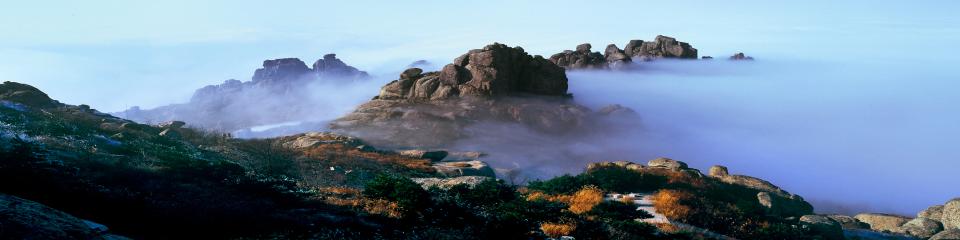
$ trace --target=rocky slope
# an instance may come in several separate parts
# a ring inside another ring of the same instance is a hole
[[[317,112],[327,110],[307,101],[316,89],[317,84],[327,84],[334,85],[367,80],[368,74],[344,63],[333,54],[327,54],[312,64],[312,68],[298,58],[287,58],[264,61],[262,67],[255,71],[250,81],[228,80],[221,84],[207,86],[196,90],[189,102],[182,104],[176,104],[150,109],[131,108],[115,115],[139,122],[153,124],[175,120],[188,122],[193,127],[229,132],[256,126],[308,119]],[[269,111],[273,114],[254,114]]]

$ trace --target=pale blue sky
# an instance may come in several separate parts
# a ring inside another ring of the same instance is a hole
[[[736,51],[744,51],[759,58],[789,58],[829,61],[880,60],[894,55],[896,59],[955,59],[960,22],[954,12],[960,5],[955,1],[803,1],[791,3],[779,1],[610,1],[606,2],[556,1],[235,1],[5,1],[0,11],[0,79],[37,85],[57,98],[72,104],[85,103],[106,111],[117,111],[133,105],[154,106],[186,100],[195,88],[233,78],[246,80],[265,58],[298,57],[309,63],[327,52],[334,52],[350,64],[375,73],[391,73],[412,60],[425,59],[446,62],[463,52],[495,41],[522,46],[533,54],[549,55],[583,42],[592,42],[596,51],[608,43],[624,44],[628,39],[651,39],[658,34],[670,35],[691,43],[705,55],[727,55]]]

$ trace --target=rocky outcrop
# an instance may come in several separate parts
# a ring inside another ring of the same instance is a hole
[[[494,178],[483,176],[461,176],[463,177],[445,178],[412,178],[413,181],[421,185],[425,189],[429,189],[435,187],[446,190],[458,185],[464,185],[471,188],[483,182],[487,181],[494,180]]]
[[[928,240],[956,240],[960,239],[960,229],[948,229],[943,231],[942,231],[930,237]]]
[[[47,94],[32,86],[14,82],[7,81],[0,84],[0,100],[13,102],[32,107],[41,108],[58,107],[60,103],[50,98]]]
[[[687,43],[677,41],[675,38],[659,35],[652,42],[639,40],[632,40],[624,47],[624,53],[629,56],[646,60],[661,58],[697,59],[698,57],[697,50]]]
[[[336,58],[336,54],[325,54],[321,59],[319,59],[311,66],[313,67],[311,71],[317,78],[331,78],[355,80],[358,79],[364,79],[370,77],[367,73],[356,68],[348,65],[341,60]]]
[[[106,229],[101,225],[80,219],[58,210],[51,208],[39,203],[0,193],[0,238],[5,239],[103,239]]]
[[[631,40],[626,44],[624,49],[620,49],[614,44],[608,44],[603,53],[597,52],[591,52],[591,44],[587,43],[578,45],[575,50],[568,50],[552,55],[548,60],[568,70],[575,69],[618,69],[626,67],[635,59],[646,61],[663,58],[688,59],[698,59],[697,49],[691,47],[688,43],[680,42],[673,38],[660,35],[653,41]]]
[[[941,220],[945,228],[950,229],[960,229],[960,198],[956,198],[947,202],[944,206],[942,211]]]
[[[427,151],[425,150],[415,149],[413,150],[409,150],[399,151],[398,153],[401,155],[414,158],[422,158],[429,159],[434,162],[442,160],[448,156],[448,151]]]
[[[900,216],[887,214],[873,213],[863,213],[855,216],[856,219],[868,225],[869,225],[870,229],[875,231],[900,232],[900,227],[912,219]]]
[[[918,213],[917,216],[919,218],[925,218],[937,221],[941,221],[942,216],[944,207],[944,205],[934,205]]]
[[[687,164],[681,161],[677,161],[672,159],[666,158],[660,157],[662,158],[658,158],[648,161],[647,166],[655,168],[664,168],[677,171],[687,169]]]
[[[754,60],[754,58],[749,56],[746,56],[744,53],[740,52],[742,53],[737,53],[728,58],[730,59],[728,60],[733,60],[738,61],[743,60],[750,61]]]
[[[306,63],[297,58],[286,58],[265,60],[260,68],[256,70],[248,82],[232,79],[217,85],[210,85],[196,90],[188,103],[167,105],[152,109],[142,109],[134,107],[114,115],[143,123],[154,124],[175,120],[185,121],[196,127],[227,132],[231,132],[257,126],[309,119],[318,112],[327,109],[307,100],[316,94],[312,87],[319,83],[332,84],[341,84],[369,78],[368,74],[344,63],[333,54],[327,54],[313,64],[313,68],[308,67]]]
[[[828,217],[817,215],[805,215],[800,217],[799,221],[805,226],[811,229],[811,231],[821,236],[825,239],[838,240],[844,239],[843,228],[842,230],[841,224]]]
[[[477,176],[490,177],[492,178],[496,177],[494,170],[487,164],[481,161],[458,161],[456,162],[441,162],[433,164],[433,168],[440,174],[446,177]]]
[[[332,122],[329,128],[358,136],[377,145],[400,148],[435,148],[471,136],[477,132],[466,131],[470,127],[485,123],[500,125],[517,125],[540,133],[553,134],[566,134],[583,129],[588,125],[596,123],[595,119],[606,116],[574,103],[567,93],[567,78],[564,69],[538,56],[530,56],[520,48],[496,43],[463,54],[437,72],[425,72],[417,68],[407,69],[399,78],[382,87],[378,96],[357,108],[354,112]],[[626,108],[609,111],[625,112]]]
[[[577,46],[575,51],[567,50],[563,52],[552,55],[549,60],[557,65],[567,69],[603,69],[608,67],[608,62],[606,57],[602,54],[598,52],[591,52],[592,45],[588,43],[584,43]]]
[[[564,96],[567,92],[567,78],[562,69],[539,56],[530,56],[520,47],[511,48],[503,44],[495,43],[480,49],[474,49],[459,57],[451,64],[445,65],[441,71],[421,74],[422,70],[415,68],[409,69],[402,74],[399,79],[389,83],[381,89],[378,99],[389,100],[407,99],[412,100],[438,100],[469,96],[501,96],[522,93],[557,96]]]
[[[933,220],[925,218],[920,217],[909,221],[902,225],[898,231],[904,233],[922,238],[928,238],[934,235],[944,229],[940,222]]]

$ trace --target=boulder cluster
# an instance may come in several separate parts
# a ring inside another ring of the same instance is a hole
[[[388,100],[404,99],[413,100],[436,100],[462,96],[500,96],[521,93],[561,96],[567,94],[567,79],[563,70],[540,56],[531,56],[519,47],[511,48],[503,44],[495,43],[480,49],[475,49],[455,59],[453,63],[445,65],[440,72],[423,73],[420,68],[410,68],[403,72],[398,80],[392,81],[381,89],[378,98]]]
[[[645,61],[662,58],[689,59],[698,59],[697,50],[687,43],[678,41],[674,38],[660,35],[656,37],[654,41],[632,40],[627,43],[624,49],[620,49],[614,44],[608,44],[603,53],[591,51],[591,45],[588,43],[578,45],[575,50],[567,50],[563,52],[555,54],[550,57],[550,61],[558,65],[567,69],[595,69],[618,68],[624,67],[635,59]]]
[[[829,215],[822,215],[834,222],[850,235],[868,235],[873,236],[878,235],[890,238],[916,238],[936,240],[955,239],[960,239],[960,197],[941,205],[932,206],[918,213],[915,218],[890,214],[876,213],[863,213],[851,216],[833,214]]]

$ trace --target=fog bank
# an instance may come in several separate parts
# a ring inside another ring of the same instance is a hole
[[[645,65],[646,70],[635,72],[569,72],[571,90],[578,102],[593,107],[615,102],[630,107],[641,114],[646,129],[634,139],[623,139],[632,142],[643,162],[652,154],[666,156],[687,162],[693,167],[705,169],[714,164],[727,165],[733,173],[760,177],[811,200],[820,212],[885,211],[910,215],[931,205],[939,204],[960,194],[959,182],[960,156],[955,146],[960,134],[960,98],[954,91],[958,86],[956,73],[945,71],[942,66],[919,63],[874,61],[852,65],[781,61],[731,62],[721,61],[671,62],[663,61]]]

